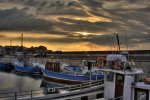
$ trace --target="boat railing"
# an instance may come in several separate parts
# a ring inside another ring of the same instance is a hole
[[[35,97],[39,97],[44,96],[49,94],[53,94],[57,93],[58,95],[61,91],[65,90],[63,91],[71,91],[80,90],[93,87],[98,86],[99,86],[101,87],[96,89],[100,89],[103,90],[104,84],[103,86],[103,81],[92,81],[90,82],[89,82],[81,84],[73,85],[62,87],[49,88],[34,90],[26,91],[14,92],[4,93],[0,93],[0,100],[12,100],[23,99],[27,99]]]
[[[4,93],[0,93],[0,100],[13,100],[22,99],[36,97],[40,96],[44,96],[43,91],[43,89],[38,89],[40,90],[34,90],[26,91],[14,92]]]
[[[103,82],[101,81],[90,81],[92,82],[82,83],[84,84],[73,85],[70,87],[69,88],[67,87],[69,91],[78,90],[79,89],[83,89],[95,86],[103,84]]]

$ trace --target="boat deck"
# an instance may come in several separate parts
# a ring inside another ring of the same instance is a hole
[[[6,93],[1,93],[0,96],[0,100],[15,100],[13,99],[18,100],[47,100],[51,99],[58,100],[62,98],[68,97],[68,98],[72,97],[70,98],[77,97],[79,95],[86,95],[86,97],[88,93],[92,93],[103,94],[104,86],[103,82],[99,81],[93,81],[95,82],[91,82],[82,84],[67,86],[63,87],[50,88],[37,90],[25,91],[18,92]]]

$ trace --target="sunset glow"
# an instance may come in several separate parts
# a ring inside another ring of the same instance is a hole
[[[126,49],[126,39],[127,37],[127,42],[130,50],[137,49],[141,50],[145,49],[149,49],[150,41],[149,36],[150,38],[150,30],[149,25],[150,21],[149,8],[150,3],[146,0],[139,1],[137,0],[133,2],[129,0],[125,1],[121,0],[117,1],[111,0],[107,1],[103,0],[25,0],[21,1],[17,0],[0,0],[0,45],[4,46],[7,45],[11,45],[15,46],[21,44],[21,33],[23,33],[24,46],[28,47],[35,46],[39,46],[41,45],[46,47],[51,50],[74,51],[85,51],[94,50],[92,51],[101,50],[117,50],[116,44],[117,45],[115,33],[117,33],[120,39],[121,49]],[[93,43],[93,46],[88,45]],[[125,37],[125,31],[127,36]]]

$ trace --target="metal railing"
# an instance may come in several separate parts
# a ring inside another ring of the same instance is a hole
[[[71,91],[80,90],[93,87],[95,86],[102,85],[103,83],[103,81],[94,81],[90,82],[82,84],[73,85],[62,87],[50,88],[35,90],[25,91],[17,92],[1,93],[0,94],[0,100],[11,100],[24,99],[28,98],[29,100],[29,98],[38,97],[44,96],[50,94],[54,94],[54,93],[58,94],[61,93],[59,92],[63,90],[67,91]]]
[[[23,98],[30,98],[34,97],[43,96],[44,95],[43,90],[44,89],[40,89],[38,90],[24,91],[18,92],[14,92],[4,93],[0,93],[0,100],[2,99],[3,100],[15,100]]]

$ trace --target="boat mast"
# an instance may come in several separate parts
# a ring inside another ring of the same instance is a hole
[[[127,57],[129,61],[129,57],[128,46],[128,41],[126,31],[126,25],[124,25],[125,31],[126,42],[127,50],[127,54],[128,52]]]
[[[120,50],[120,44],[119,37],[117,33],[114,33],[115,36],[116,34],[118,46],[119,52]]]
[[[10,40],[10,48],[12,45],[12,40]]]
[[[21,46],[23,52],[23,33],[21,33]]]
[[[113,51],[111,41],[107,31],[107,27],[105,31],[106,31],[107,38],[109,43],[110,49],[112,52],[113,54]]]

